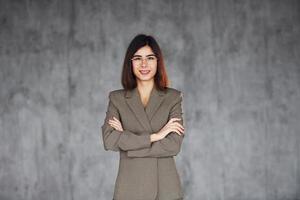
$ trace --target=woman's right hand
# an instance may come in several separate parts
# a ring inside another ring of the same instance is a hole
[[[185,134],[184,133],[184,127],[178,122],[176,122],[182,120],[179,118],[171,118],[161,130],[155,134],[154,133],[151,140],[153,141],[151,142],[160,140],[164,138],[171,132],[175,132],[179,135]]]

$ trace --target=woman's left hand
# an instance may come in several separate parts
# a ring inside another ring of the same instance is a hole
[[[123,131],[123,128],[121,122],[115,117],[112,118],[114,119],[109,119],[109,122],[108,122],[110,126],[111,126],[117,130],[119,131]]]

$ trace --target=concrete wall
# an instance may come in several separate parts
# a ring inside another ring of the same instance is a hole
[[[118,153],[104,151],[100,129],[103,122],[108,101],[108,91],[121,88],[120,78],[121,67],[128,43],[139,32],[155,35],[161,46],[166,60],[171,86],[184,92],[184,110],[186,137],[181,151],[176,160],[187,200],[291,200],[300,199],[300,26],[300,0],[283,1],[273,0],[223,1],[219,0],[193,1],[116,1],[76,0],[72,1],[36,0],[0,0],[0,7],[0,171],[0,200],[111,200],[118,167]]]

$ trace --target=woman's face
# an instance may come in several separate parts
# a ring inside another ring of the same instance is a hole
[[[157,70],[157,59],[152,50],[150,46],[147,45],[139,49],[134,55],[132,59],[132,63],[133,71],[137,79],[137,80],[144,81],[148,81],[154,78],[155,75]]]

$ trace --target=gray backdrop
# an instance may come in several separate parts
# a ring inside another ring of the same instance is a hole
[[[108,91],[121,88],[120,78],[125,51],[131,39],[138,33],[152,34],[160,44],[164,54],[171,86],[182,91],[184,95],[183,105],[186,131],[186,136],[180,154],[175,158],[187,200],[300,200],[300,39],[300,0],[280,1],[276,0],[220,1],[213,0],[199,1],[116,1],[76,0],[72,1],[38,0],[32,1],[0,0],[0,64],[1,68],[0,95],[1,104],[0,109],[0,200],[111,200],[118,167],[118,153],[104,150],[100,130],[108,103]]]

